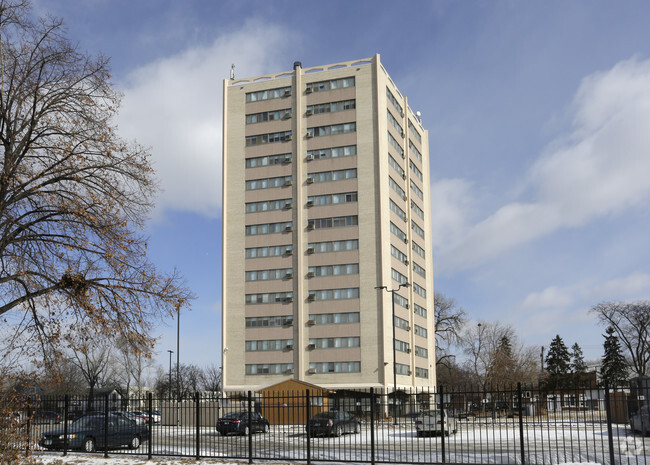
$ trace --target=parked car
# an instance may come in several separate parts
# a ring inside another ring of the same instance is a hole
[[[444,425],[444,433],[446,436],[457,432],[457,422],[456,418],[449,416],[446,410],[443,411],[443,420],[440,419],[440,410],[427,410],[420,413],[415,422],[417,436],[422,437],[426,435],[438,434],[438,435],[442,434],[443,428]]]
[[[345,411],[332,410],[318,413],[310,419],[306,428],[310,436],[327,435],[338,437],[346,433],[360,433],[360,422]]]
[[[630,426],[633,432],[638,432],[645,436],[650,434],[650,407],[647,405],[643,406],[635,413],[630,417]]]
[[[270,429],[270,423],[257,412],[251,412],[250,431],[249,428],[249,421],[248,412],[231,412],[218,419],[216,426],[216,429],[222,436],[231,433],[247,435],[251,432],[262,432],[267,433]]]
[[[107,420],[105,413],[84,415],[75,421],[68,427],[67,442],[67,449],[78,449],[88,452],[93,452],[98,449],[109,449],[127,446],[131,449],[138,449],[143,441],[148,439],[148,428],[120,415],[109,413]],[[64,429],[60,428],[55,430],[48,431],[43,434],[39,442],[40,446],[50,450],[63,448],[65,444]],[[108,430],[104,429],[106,421],[108,421]],[[105,444],[105,436],[109,440]]]
[[[56,412],[50,411],[36,411],[30,420],[35,424],[48,424],[52,425],[60,423],[63,419],[62,415]]]

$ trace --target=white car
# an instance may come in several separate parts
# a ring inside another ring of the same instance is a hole
[[[630,417],[630,426],[633,432],[638,432],[645,436],[650,433],[650,407],[646,405],[639,410]]]
[[[428,410],[420,412],[416,418],[415,423],[417,436],[422,437],[426,435],[441,434],[444,426],[444,434],[448,436],[453,433],[457,433],[457,423],[455,418],[449,416],[446,410],[443,411],[443,421],[440,420],[440,410]]]

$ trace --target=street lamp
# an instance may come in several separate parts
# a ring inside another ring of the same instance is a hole
[[[168,391],[169,395],[169,399],[171,402],[172,382],[171,380],[172,376],[172,355],[174,351],[172,350],[168,350],[169,354],[169,386]]]
[[[410,287],[410,283],[406,282],[401,284],[395,289],[390,289],[386,286],[378,286],[374,289],[381,290],[385,290],[391,294],[392,302],[392,326],[393,348],[393,370],[394,392],[394,424],[397,424],[397,412],[396,408],[397,398],[397,380],[396,357],[396,340],[395,317],[395,293],[399,291],[402,288],[406,288]]]

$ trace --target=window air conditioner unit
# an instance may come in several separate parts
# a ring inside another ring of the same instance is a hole
[[[306,251],[308,255],[309,254],[313,254],[315,251],[314,247],[308,247]]]
[[[306,202],[306,206],[308,207],[312,207],[314,204],[313,200],[309,200]]]
[[[314,319],[311,319],[307,320],[306,324],[309,326],[314,326],[316,322],[315,321]]]
[[[285,91],[283,95],[284,97],[288,97],[291,96],[292,93],[291,90],[286,90],[288,91]]]
[[[407,199],[407,195],[405,194],[403,194],[402,197],[405,202]]]
[[[405,155],[403,151],[401,154],[401,156],[404,160],[405,159]]]
[[[285,274],[285,278],[287,279],[291,279],[293,276],[293,271],[287,271]]]
[[[314,182],[314,178],[312,177],[307,177],[306,179],[306,183],[309,184],[313,184]]]
[[[292,203],[290,202],[285,202],[284,207],[285,210],[288,210],[292,208]]]
[[[315,272],[311,271],[307,273],[307,278],[311,278],[315,277]]]
[[[282,300],[286,303],[294,302],[293,301],[293,297],[286,297]],[[292,325],[292,321],[286,323],[287,326],[291,326]]]
[[[410,370],[408,370],[407,375],[410,376],[412,375],[412,371]]]
[[[287,344],[286,346],[286,350],[293,350],[293,344]]]
[[[291,232],[292,230],[292,226],[288,225],[286,226],[285,227],[285,232]]]
[[[313,133],[311,132],[307,132],[306,135],[307,138],[311,138],[313,137]]]
[[[285,179],[285,184],[283,185],[287,186],[291,186],[292,184],[292,180],[288,179],[286,181]]]
[[[293,135],[289,134],[285,136],[284,139],[285,143],[286,141],[290,141],[292,140],[292,136]]]
[[[291,327],[289,326],[293,326],[293,319],[289,319],[285,321],[284,326]],[[293,300],[291,297],[291,301]]]
[[[307,109],[306,112],[306,116],[311,116],[313,113],[313,109]]]
[[[406,331],[410,331],[411,329],[410,325],[407,325],[405,329]]]
[[[402,109],[400,112],[400,115],[403,119],[404,115],[404,111]]]
[[[314,228],[314,224],[312,223],[308,223],[307,228],[305,229],[309,230],[313,230]]]
[[[408,221],[405,215],[403,218],[402,216],[403,221],[406,223]]]
[[[310,374],[316,374],[316,370],[315,368],[311,368],[307,370],[307,373]]]
[[[405,244],[408,244],[408,238],[405,237],[403,240]]]
[[[409,265],[409,260],[406,259],[402,262],[406,265]]]
[[[406,351],[406,353],[410,354],[411,353],[411,349],[409,347]]]
[[[285,112],[282,118],[284,120],[290,119],[291,117],[291,113],[289,112]]]
[[[314,160],[314,156],[312,154],[308,154],[306,157],[306,161],[312,161]]]
[[[404,138],[405,134],[404,130],[401,130],[401,137]]]
[[[288,369],[283,373],[288,374],[292,374],[294,373],[293,369]]]
[[[315,344],[308,344],[307,349],[310,350],[314,350],[315,348]]]
[[[307,86],[309,87],[306,87],[306,93],[309,94],[313,92],[313,90],[311,86]]]
[[[286,155],[283,161],[284,164],[288,164],[291,163],[292,159],[291,155]]]
[[[288,249],[286,250],[285,250],[284,254],[287,256],[291,256],[293,253],[292,249]]]
[[[315,294],[316,293],[310,292],[307,299],[309,301],[314,301],[315,299]]]
[[[404,180],[406,180],[406,174],[402,174],[403,181]]]
[[[410,309],[410,304],[408,303],[406,303],[405,306],[406,309]],[[407,326],[407,331],[411,329],[409,328],[411,327]]]

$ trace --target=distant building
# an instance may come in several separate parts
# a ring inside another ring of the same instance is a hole
[[[225,392],[250,390],[292,379],[331,389],[379,388],[392,393],[395,368],[398,389],[435,386],[434,302],[428,133],[375,54],[372,58],[307,68],[296,62],[293,70],[272,75],[224,80],[223,154],[223,379]],[[411,286],[394,293],[395,319],[392,314],[392,294],[375,288],[381,285],[392,291],[407,283]],[[393,331],[396,354],[393,358]]]

